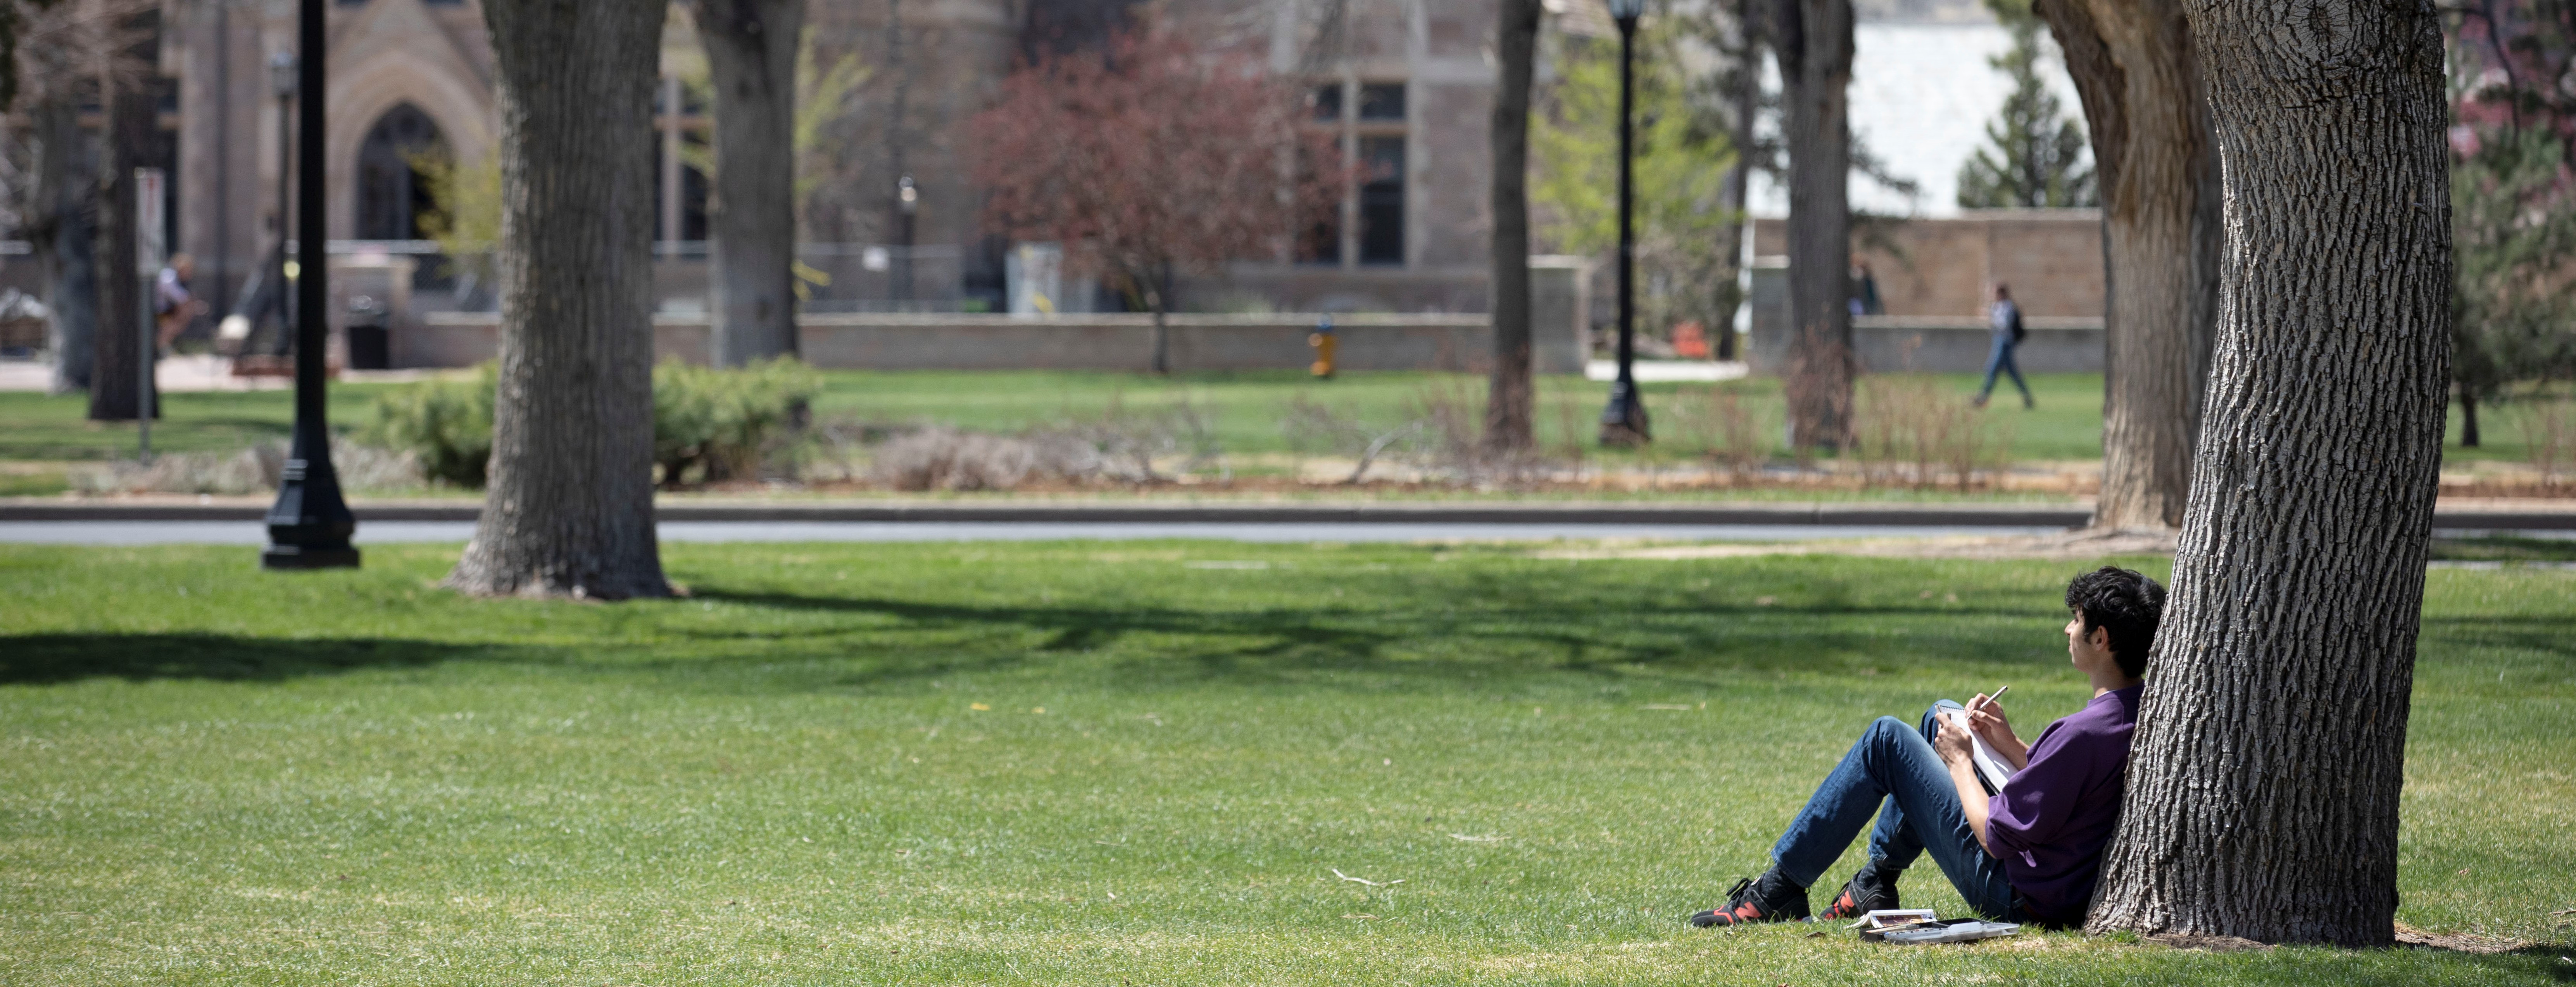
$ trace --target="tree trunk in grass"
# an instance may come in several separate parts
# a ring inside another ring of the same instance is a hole
[[[136,420],[147,395],[141,374],[153,355],[143,335],[151,329],[144,314],[143,277],[138,271],[138,238],[135,169],[150,160],[158,135],[155,93],[113,72],[102,72],[102,86],[107,90],[97,190],[99,196],[94,261],[97,297],[88,419],[98,421]]]
[[[48,390],[58,395],[87,390],[91,380],[97,304],[93,243],[95,222],[90,195],[84,187],[94,184],[94,156],[78,122],[78,106],[65,96],[51,95],[28,110],[35,138],[35,175],[27,234],[42,265],[50,291],[49,346],[56,362]]]
[[[694,0],[690,5],[702,38],[715,90],[716,173],[711,225],[710,278],[715,364],[731,367],[800,350],[794,322],[794,159],[795,71],[805,0]]]
[[[2224,284],[2208,403],[2164,627],[2155,645],[2120,819],[2089,928],[2367,946],[2393,938],[2403,742],[2447,395],[2450,243],[2442,38],[2434,6],[2326,0],[2291,12],[2253,0],[2188,0],[2226,174]]]
[[[2092,524],[2096,529],[2177,528],[2183,516],[2216,316],[2221,185],[2197,58],[2181,0],[2040,0],[2033,9],[2050,24],[2084,104],[2102,194],[2107,301],[2103,482]]]
[[[2463,385],[2457,390],[2462,413],[2462,437],[2460,445],[2464,448],[2477,448],[2481,446],[2482,439],[2478,416],[2478,407],[2476,395],[2473,389]]]
[[[499,69],[504,203],[498,261],[501,300],[499,376],[490,482],[480,523],[448,583],[472,594],[620,598],[668,595],[654,532],[650,302],[654,188],[649,147],[663,5],[653,0],[486,0],[484,10]]]
[[[1527,174],[1529,102],[1542,9],[1541,0],[1501,0],[1497,5],[1498,85],[1490,123],[1492,242],[1491,247],[1494,362],[1490,377],[1484,441],[1488,449],[1499,453],[1527,449],[1533,442],[1533,387]]]
[[[1786,111],[1785,141],[1789,152],[1789,285],[1792,334],[1784,377],[1792,444],[1802,448],[1839,448],[1849,436],[1855,366],[1850,315],[1848,177],[1850,169],[1847,92],[1855,52],[1851,0],[1779,0],[1772,38],[1781,73]]]
[[[1739,308],[1749,301],[1742,295],[1742,267],[1752,259],[1742,240],[1749,222],[1749,180],[1756,167],[1756,125],[1762,87],[1760,53],[1764,46],[1766,7],[1761,0],[1733,0],[1733,12],[1740,45],[1735,54],[1741,61],[1726,80],[1730,119],[1728,134],[1736,154],[1721,190],[1721,204],[1731,217],[1721,228],[1724,242],[1719,244],[1720,256],[1727,259],[1722,270],[1739,285],[1735,303]],[[1738,334],[1731,318],[1723,325],[1710,327],[1717,338],[1716,356],[1720,361],[1738,360]]]

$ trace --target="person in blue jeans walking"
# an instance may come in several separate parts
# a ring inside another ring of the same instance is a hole
[[[2015,350],[2026,335],[2018,305],[2011,299],[2008,285],[1999,281],[1994,283],[1989,313],[1992,330],[1992,343],[1979,395],[1973,401],[1974,406],[1982,408],[1986,405],[1995,386],[1999,371],[2009,374],[2011,381],[2022,394],[2025,410],[2035,407],[2033,396],[2018,368],[2015,359]]]
[[[1693,914],[1688,922],[1703,927],[1804,919],[1811,915],[1808,891],[1876,815],[1867,847],[1868,860],[1816,919],[1839,920],[1899,906],[1898,878],[1927,853],[1975,912],[1990,919],[2063,927],[2081,926],[2099,873],[2101,855],[2116,828],[2143,673],[2165,600],[2165,588],[2135,571],[2106,567],[2073,579],[2066,592],[2068,660],[2089,678],[2094,697],[2080,710],[2049,725],[2032,744],[2016,737],[2002,708],[1982,694],[1970,703],[1966,728],[1940,714],[1963,707],[1944,699],[1915,724],[1884,716],[1870,724],[1774,845],[1771,868],[1734,886],[1725,905]],[[1971,729],[2016,771],[1998,791],[1988,791],[1971,761]]]

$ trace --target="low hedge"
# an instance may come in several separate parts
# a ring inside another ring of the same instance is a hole
[[[763,462],[784,452],[807,422],[809,401],[821,389],[821,376],[790,356],[733,369],[712,369],[667,360],[653,369],[654,458],[659,486],[670,487],[755,476]],[[376,420],[363,437],[368,443],[415,453],[427,480],[476,489],[488,482],[498,368],[486,362],[471,380],[431,381],[393,389],[378,398]]]

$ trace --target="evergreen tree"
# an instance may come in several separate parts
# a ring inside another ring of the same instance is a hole
[[[2452,376],[2463,413],[2461,444],[2466,448],[2481,445],[2478,413],[2481,402],[2505,396],[2509,386],[2522,381],[2564,379],[2576,370],[2576,296],[2566,291],[2568,269],[2576,265],[2576,213],[2558,136],[2534,128],[2515,134],[2495,129],[2472,152],[2454,159],[2451,173],[2453,213]]]
[[[1989,144],[1963,165],[1958,177],[1958,205],[1968,208],[2047,207],[2091,206],[2098,204],[2093,167],[2084,159],[2087,138],[2080,124],[2067,116],[2059,99],[2046,87],[2039,70],[2045,56],[2040,39],[2041,24],[2026,18],[2005,18],[2014,40],[2010,49],[1989,63],[2012,79],[2014,87],[1999,116],[1985,127]]]

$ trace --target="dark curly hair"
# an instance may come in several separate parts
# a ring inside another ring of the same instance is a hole
[[[2133,678],[2144,677],[2149,653],[2161,619],[2166,596],[2165,588],[2137,571],[2107,566],[2071,580],[2064,599],[2068,607],[2080,617],[2083,631],[2088,635],[2096,628],[2107,629],[2110,649],[2122,672]]]

